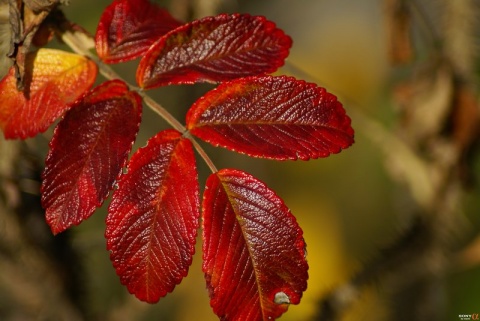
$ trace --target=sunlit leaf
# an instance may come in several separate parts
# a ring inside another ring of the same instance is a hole
[[[108,63],[115,63],[122,62],[134,59],[144,54],[153,43],[169,31],[183,24],[174,18],[165,9],[161,8],[147,0],[116,0],[106,8],[100,19],[95,38],[96,49],[99,56],[102,60]]]
[[[101,205],[107,196],[126,161],[138,131],[141,115],[141,99],[138,94],[129,91],[126,85],[118,79],[103,84],[89,93],[66,113],[64,118],[55,129],[54,136],[50,144],[50,150],[47,157],[42,186],[42,204],[46,211],[46,219],[54,234],[61,232],[73,225],[77,225],[92,215],[96,208]]]
[[[108,211],[106,237],[111,260],[122,283],[141,300],[154,303],[171,291],[187,274],[192,258],[198,225],[199,211],[199,191],[195,161],[191,142],[176,131],[168,130],[159,133],[148,141],[147,146],[137,151],[132,157],[128,165],[127,173],[122,176],[118,184],[119,188],[115,191]]]
[[[283,76],[278,77],[265,76],[244,78],[222,84],[202,97],[192,106],[187,115],[187,128],[196,136],[216,146],[220,146],[252,156],[282,160],[289,159],[294,160],[298,159],[307,160],[311,158],[325,157],[350,146],[353,142],[353,130],[350,124],[350,119],[336,97],[313,84]]]
[[[246,173],[237,170],[225,169],[208,177],[203,202],[203,267],[214,312],[223,320],[243,320],[262,321],[273,320],[286,311],[289,304],[298,304],[307,285],[308,267],[305,257],[305,245],[301,230],[293,216],[280,198],[263,183]]]
[[[291,38],[275,26],[273,22],[267,20],[263,17],[237,14],[228,15],[223,14],[213,17],[207,17],[182,26],[168,33],[152,46],[141,61],[137,73],[137,83],[144,88],[151,88],[171,84],[189,84],[197,82],[218,82],[246,76],[272,72],[284,64],[284,60],[288,55],[291,44]]]
[[[25,76],[25,91],[17,91],[15,73],[13,66],[8,75],[0,81],[0,126],[6,138],[23,138],[32,137],[39,133],[43,132],[59,117],[83,94],[90,89],[94,82],[97,74],[97,67],[91,60],[79,55],[52,49],[40,49],[38,52],[27,54]]]

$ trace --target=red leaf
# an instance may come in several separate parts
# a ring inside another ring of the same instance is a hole
[[[27,54],[26,65],[32,67],[25,70],[26,89],[22,92],[17,90],[15,72],[13,66],[10,70],[9,74],[0,81],[0,126],[4,133],[5,138],[19,138],[24,139],[45,131],[51,124],[67,110],[73,102],[90,89],[94,82],[97,74],[97,67],[92,61],[82,56],[62,51],[50,49],[41,49],[34,53]]]
[[[147,89],[170,84],[189,84],[197,82],[218,82],[246,76],[272,72],[282,65],[288,54],[292,42],[290,37],[286,35],[271,22],[260,16],[255,16],[235,14],[231,15],[222,14],[215,17],[207,17],[182,26],[168,33],[152,46],[142,59],[137,71],[137,81],[140,86]]]
[[[216,146],[220,146],[252,156],[282,160],[289,159],[294,160],[298,159],[307,160],[311,158],[326,157],[332,153],[337,153],[353,144],[353,131],[350,120],[339,101],[331,94],[313,84],[283,76],[277,77],[265,76],[244,78],[222,84],[202,97],[192,106],[187,115],[187,128],[196,136]]]
[[[138,131],[141,115],[141,98],[134,92],[130,92],[123,82],[117,80],[107,82],[91,91],[70,110],[56,128],[50,146],[50,150],[47,157],[42,186],[42,204],[46,210],[46,219],[54,234],[61,232],[73,225],[77,225],[92,215],[96,208],[101,205],[106,198],[127,159],[130,150]]]
[[[302,236],[302,232],[295,219],[283,202],[276,194],[262,183],[250,175],[237,170],[225,169],[208,177],[203,202],[203,267],[214,312],[223,320],[273,320],[286,311],[289,303],[298,304],[307,285],[308,267],[305,257],[305,244]]]
[[[106,8],[101,17],[97,30],[95,38],[96,49],[99,56],[102,60],[108,63],[115,63],[127,61],[134,59],[144,54],[153,43],[169,31],[183,24],[174,18],[165,9],[161,8],[147,0],[116,0]]]
[[[141,300],[154,303],[171,291],[186,276],[192,260],[199,215],[199,191],[195,161],[191,142],[175,130],[166,130],[151,138],[146,146],[135,153],[128,165],[127,173],[122,176],[119,182],[119,189],[114,192],[107,219],[107,247],[111,252],[110,257],[122,284],[126,285],[130,293],[134,294]]]

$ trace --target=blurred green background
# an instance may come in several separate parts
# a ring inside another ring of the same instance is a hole
[[[405,224],[404,212],[408,212],[409,196],[405,188],[393,181],[385,168],[382,153],[357,125],[355,117],[351,117],[356,134],[355,143],[351,148],[331,157],[307,162],[278,162],[254,159],[217,148],[204,146],[218,168],[229,167],[243,169],[264,181],[284,199],[304,230],[310,268],[309,286],[299,306],[292,306],[281,319],[295,321],[311,320],[317,308],[318,300],[331,289],[345,281],[381,248],[393,241]],[[291,74],[317,83],[346,101],[354,104],[344,103],[348,112],[355,108],[384,124],[387,129],[394,129],[397,114],[390,101],[391,86],[400,72],[390,67],[387,57],[384,1],[374,0],[301,0],[260,0],[224,1],[218,7],[220,12],[246,12],[256,15],[263,15],[277,23],[294,41],[286,67],[278,72]],[[93,313],[103,320],[133,320],[206,321],[219,319],[211,311],[201,268],[201,239],[198,240],[197,253],[187,278],[171,293],[154,305],[139,302],[122,287],[110,263],[103,236],[105,212],[99,212],[74,230],[75,245],[85,257],[87,298]],[[447,320],[458,320],[458,314],[480,313],[480,269],[478,265],[453,274],[447,281]],[[212,86],[207,85],[173,86],[152,91],[152,96],[181,120],[191,103]],[[93,34],[103,9],[111,1],[95,0],[71,0],[65,11],[68,18],[84,27]],[[381,294],[373,289],[365,292],[360,301],[346,317],[350,320],[386,320],[387,313]],[[141,131],[135,147],[143,146],[149,137],[168,126],[165,122],[145,107]],[[477,187],[465,197],[465,217],[473,232],[478,229],[480,202],[480,191]],[[127,79],[133,82],[136,63],[128,63],[116,69]],[[204,163],[198,159],[202,183],[209,173]],[[173,1],[156,1],[163,6],[173,6]],[[475,174],[478,179],[480,166],[477,161]]]

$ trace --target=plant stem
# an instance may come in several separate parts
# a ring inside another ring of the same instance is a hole
[[[159,104],[149,96],[143,91],[137,91],[137,92],[143,99],[146,105],[148,106],[154,111],[158,114],[170,125],[179,132],[184,133],[188,130],[174,117],[162,106]]]
[[[204,150],[198,143],[191,135],[190,132],[187,131],[185,134],[185,138],[186,136],[192,143],[194,147],[198,153],[203,159],[211,171],[214,173],[218,172],[217,168],[216,167],[208,156]]]
[[[212,161],[204,150],[190,133],[185,126],[181,123],[161,105],[151,98],[147,93],[137,86],[131,84],[126,81],[109,66],[104,63],[95,55],[90,50],[95,47],[94,40],[90,35],[77,31],[66,30],[60,33],[61,40],[66,44],[76,53],[87,57],[96,63],[101,74],[107,79],[111,80],[116,79],[120,79],[126,83],[130,90],[137,92],[140,95],[147,106],[161,117],[171,126],[176,130],[180,132],[191,141],[198,154],[199,154],[213,173],[218,171]]]

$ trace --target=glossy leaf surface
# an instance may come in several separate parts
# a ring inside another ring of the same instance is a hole
[[[174,18],[165,9],[161,8],[147,0],[116,0],[106,8],[101,17],[97,30],[95,38],[96,49],[99,56],[102,60],[108,63],[115,63],[127,61],[134,59],[145,53],[154,42],[169,31],[183,24]]]
[[[25,91],[17,91],[14,67],[0,82],[0,126],[6,138],[19,138],[23,139],[34,136],[44,131],[69,108],[71,104],[91,88],[97,75],[97,67],[92,61],[82,56],[58,50],[48,49],[41,49],[34,53],[27,54],[26,65],[32,67],[25,70]]]
[[[298,159],[307,160],[313,158],[326,157],[332,153],[337,153],[351,145],[354,141],[350,118],[346,114],[340,102],[331,94],[313,84],[283,76],[276,77],[268,76],[244,78],[221,84],[198,100],[192,106],[187,115],[187,128],[196,136],[216,146],[220,146],[252,156],[283,160],[287,159],[294,160]]]
[[[126,161],[138,131],[141,115],[141,100],[138,94],[129,91],[126,85],[119,80],[107,82],[96,88],[88,94],[67,112],[64,118],[56,127],[46,162],[42,186],[42,204],[46,211],[46,219],[54,234],[61,232],[71,226],[76,225],[91,216],[97,207],[101,205],[107,196]]]
[[[156,302],[172,290],[187,274],[192,258],[198,225],[199,211],[199,195],[196,166],[191,142],[176,131],[168,130],[159,133],[148,141],[147,146],[138,150],[132,157],[128,165],[127,173],[123,175],[118,184],[119,188],[114,192],[107,219],[107,247],[111,252],[110,257],[122,284],[126,285],[130,293],[134,294],[141,300],[152,303]]]
[[[287,310],[289,304],[298,304],[307,285],[308,267],[305,257],[305,245],[301,230],[293,216],[280,198],[263,183],[246,173],[237,170],[225,169],[208,177],[203,202],[203,267],[214,312],[223,320],[274,320]]]
[[[145,89],[171,84],[189,84],[197,82],[218,82],[246,76],[272,72],[284,64],[284,60],[287,56],[292,43],[291,38],[275,26],[273,22],[267,20],[263,17],[237,14],[229,15],[224,14],[214,17],[207,17],[182,26],[168,33],[151,47],[141,61],[136,75],[138,84]]]

